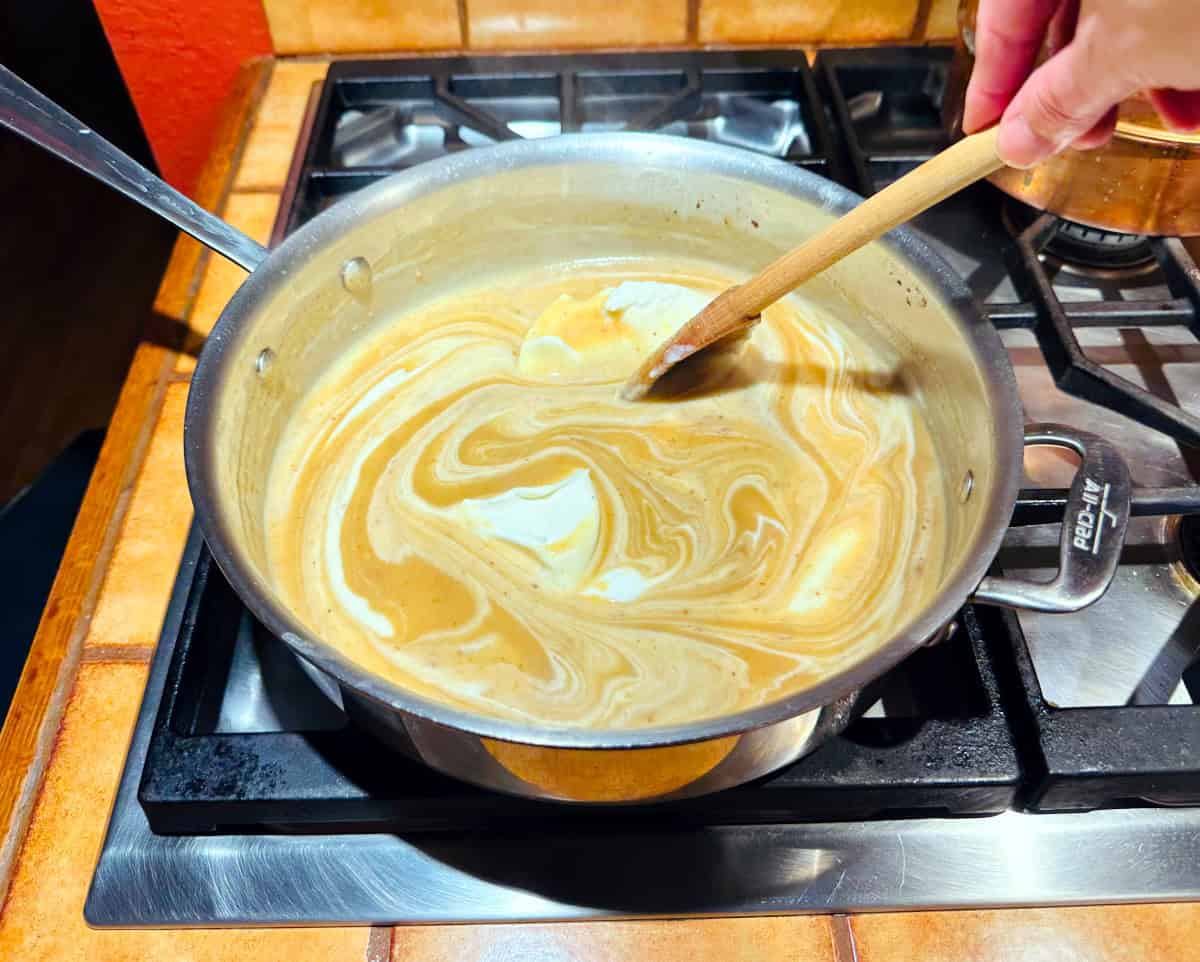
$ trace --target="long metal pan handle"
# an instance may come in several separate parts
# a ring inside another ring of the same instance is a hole
[[[1042,583],[1006,577],[985,577],[971,599],[976,602],[1047,612],[1072,612],[1098,601],[1108,588],[1118,566],[1130,512],[1132,487],[1128,468],[1114,446],[1098,436],[1058,425],[1042,424],[1027,427],[1025,445],[1047,444],[1073,449],[1083,458],[1068,495],[1061,537],[1059,571],[1053,581]]]
[[[207,246],[247,270],[252,272],[268,253],[263,246],[184,196],[0,64],[0,125],[8,128],[93,176],[166,219]]]

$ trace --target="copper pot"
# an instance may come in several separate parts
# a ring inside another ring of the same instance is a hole
[[[1090,151],[1068,150],[1029,171],[1005,169],[989,178],[998,188],[1027,204],[1094,227],[1136,234],[1183,236],[1200,235],[1200,134],[1177,133],[1166,129],[1147,100],[1139,94],[1122,103],[1115,134],[1109,146]],[[943,109],[944,120],[954,135],[960,134],[965,89],[974,63],[974,35],[978,0],[962,0],[959,9],[959,31]]]

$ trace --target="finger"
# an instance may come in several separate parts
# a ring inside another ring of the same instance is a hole
[[[1067,46],[1074,37],[1079,17],[1080,7],[1080,0],[1063,0],[1051,20],[1047,32],[1047,45],[1048,57],[1053,55]]]
[[[1104,146],[1109,143],[1114,133],[1118,117],[1118,107],[1113,107],[1087,132],[1076,139],[1071,146],[1076,149],[1083,150],[1095,149]]]
[[[963,125],[966,132],[972,132],[995,122],[1031,72],[1051,19],[1063,0],[982,0],[977,17],[975,36],[976,59],[966,94]]]
[[[1167,126],[1175,132],[1190,132],[1200,128],[1200,91],[1184,91],[1168,88],[1147,91],[1147,96],[1157,112]]]
[[[1000,154],[1011,167],[1030,167],[1071,144],[1098,124],[1109,110],[1134,91],[1136,84],[1106,62],[1099,46],[1077,37],[1073,42],[1034,71],[1005,111],[1002,119],[998,145]]]

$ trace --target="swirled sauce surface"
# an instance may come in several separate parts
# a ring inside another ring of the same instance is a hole
[[[622,403],[616,387],[647,352],[729,282],[700,269],[665,271],[640,263],[564,271],[479,289],[396,318],[335,366],[305,400],[286,431],[269,479],[271,574],[283,596],[312,631],[359,664],[427,697],[484,714],[526,722],[611,729],[682,723],[763,704],[810,685],[879,644],[928,600],[940,573],[945,539],[943,479],[919,404],[879,351],[795,297],[768,310],[737,370],[722,383],[668,402]]]

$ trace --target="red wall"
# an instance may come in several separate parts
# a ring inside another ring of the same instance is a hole
[[[181,190],[191,191],[204,165],[223,105],[231,91],[239,68],[247,59],[272,53],[271,41],[261,0],[95,0],[95,4],[163,177]]]

